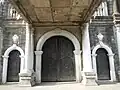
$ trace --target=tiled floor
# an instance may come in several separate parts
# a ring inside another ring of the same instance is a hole
[[[79,83],[69,82],[71,83],[43,83],[40,85],[32,87],[22,87],[17,84],[11,83],[13,84],[0,85],[0,90],[120,90],[120,83],[114,84],[107,84],[96,86],[85,86]]]

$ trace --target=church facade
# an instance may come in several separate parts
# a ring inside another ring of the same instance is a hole
[[[40,23],[36,23],[30,24],[26,20],[20,13],[15,4],[10,0],[1,0],[0,11],[0,52],[0,83],[5,84],[8,82],[17,82],[21,85],[25,85],[29,86],[39,84],[43,82],[72,82],[74,81],[78,83],[82,83],[85,85],[97,85],[103,82],[112,83],[120,81],[120,21],[119,0],[104,0],[100,3],[95,5],[99,6],[87,21],[83,23],[77,20],[81,18],[75,16],[78,12],[80,6],[76,6],[72,7],[70,6],[72,14],[67,14],[64,18],[62,15],[68,11],[69,4],[64,10],[60,10],[60,8],[56,6],[52,7],[52,9],[57,7],[59,9],[53,10],[54,16],[53,14],[54,22],[48,20],[52,20],[48,14],[49,10],[45,9],[48,7],[44,7],[47,2],[44,2],[45,4],[40,4],[43,5],[37,13],[42,16],[36,18],[40,20]],[[32,21],[35,17],[32,11],[26,14],[26,18],[31,18]],[[39,4],[36,3],[35,9],[39,7]],[[25,9],[29,11],[29,7],[24,7]],[[59,3],[58,6],[63,4]],[[22,10],[21,6],[20,8],[21,12]],[[76,10],[73,13],[72,10]],[[26,5],[24,1],[25,6]],[[46,15],[46,17],[43,16]],[[68,1],[70,0],[65,0]]]

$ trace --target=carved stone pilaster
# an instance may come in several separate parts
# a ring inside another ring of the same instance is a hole
[[[34,82],[35,78],[35,74],[33,70],[33,53],[34,55],[33,48],[33,40],[32,29],[32,25],[27,23],[26,26],[26,38],[25,53],[25,67],[23,71],[19,74],[20,78],[20,85],[23,86],[31,86],[35,85],[35,80]]]
[[[93,71],[92,67],[91,54],[90,46],[89,31],[89,24],[87,23],[86,22],[85,27],[83,31],[83,35],[82,38],[83,38],[82,43],[83,57],[83,78],[82,83],[85,85],[97,85],[97,83],[95,81],[96,76],[94,72]]]
[[[119,64],[119,68],[120,66],[120,10],[119,12],[120,9],[118,7],[119,3],[118,5],[119,0],[114,0],[113,5],[113,18],[114,22],[113,20],[116,30],[116,34],[117,42],[118,50]],[[120,67],[118,71],[119,79],[120,81]]]
[[[35,51],[36,59],[36,84],[40,84],[41,82],[41,67],[42,65],[41,62],[42,64],[41,60],[42,62],[41,56],[42,58],[43,51]]]

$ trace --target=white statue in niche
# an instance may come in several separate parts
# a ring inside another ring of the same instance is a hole
[[[102,47],[103,43],[103,37],[104,37],[100,32],[97,36],[99,40],[99,43]]]
[[[101,41],[102,41],[104,36],[103,36],[100,32],[97,36],[100,42]]]
[[[18,35],[15,34],[12,38],[13,40],[13,44],[18,44],[19,39]]]

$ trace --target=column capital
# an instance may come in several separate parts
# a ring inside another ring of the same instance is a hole
[[[80,49],[76,49],[73,51],[75,55],[80,55],[82,51]]]
[[[35,31],[33,27],[31,29],[31,35],[34,36],[34,31]]]
[[[18,56],[21,58],[25,58],[25,56],[20,56],[22,55]]]
[[[114,54],[106,54],[109,56],[114,56]]]
[[[8,59],[10,57],[8,56],[1,56],[4,58]]]
[[[30,30],[31,35],[34,35],[34,29],[32,25],[33,24],[26,23],[26,29],[29,30]]]
[[[26,23],[26,30],[32,33],[32,31],[34,31],[32,24],[28,23]]]
[[[43,53],[43,51],[35,51],[35,55],[42,55]]]
[[[92,54],[93,57],[96,57],[98,55],[96,54]]]
[[[32,27],[32,24],[30,23],[26,23],[26,26],[31,27]]]
[[[89,22],[87,22],[83,24],[83,26],[84,28],[89,26]]]

